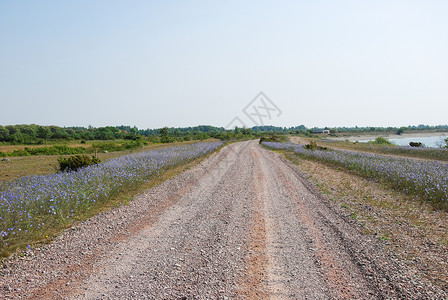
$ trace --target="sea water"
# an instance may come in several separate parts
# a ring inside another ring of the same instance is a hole
[[[427,147],[433,147],[435,148],[446,145],[445,140],[448,137],[445,135],[438,135],[436,136],[412,137],[402,138],[395,138],[387,139],[391,142],[396,145],[403,146],[409,146],[410,141],[411,142],[420,142],[426,146]],[[366,140],[362,141],[359,142],[366,142],[371,141],[373,140]]]

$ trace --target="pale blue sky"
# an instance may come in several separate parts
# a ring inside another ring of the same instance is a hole
[[[448,1],[243,1],[37,1],[0,0],[0,124],[35,124],[71,126],[135,125],[140,128],[156,128],[164,126],[182,127],[203,124],[225,126],[237,115],[249,126],[253,125],[241,110],[262,90],[280,109],[282,114],[264,122],[280,126],[394,126],[428,124],[448,124]]]

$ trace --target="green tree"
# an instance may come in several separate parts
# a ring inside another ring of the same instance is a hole
[[[26,134],[31,139],[36,137],[36,127],[33,125],[20,125],[18,126],[20,130],[20,131],[22,134]]]
[[[4,127],[7,129],[8,129],[10,135],[17,134],[15,133],[20,133],[20,129],[16,126],[12,125],[8,125]]]
[[[52,137],[56,139],[67,139],[68,137],[68,135],[65,129],[63,128],[58,128],[58,129],[55,133],[54,132]]]
[[[160,140],[163,143],[167,143],[171,141],[169,137],[169,129],[168,127],[164,127],[159,130]]]
[[[2,126],[0,126],[0,141],[7,141],[9,137],[9,130],[6,128]]]
[[[251,135],[252,133],[252,129],[250,128],[242,128],[241,133],[244,135]]]
[[[14,144],[23,144],[25,139],[24,140],[24,135],[19,131],[15,133],[10,135],[9,138],[10,142]]]
[[[169,129],[168,127],[164,127],[159,130],[159,135],[162,137],[167,137],[169,134]]]
[[[400,134],[404,133],[405,130],[407,130],[407,127],[400,127],[397,132],[398,135],[402,135]]]
[[[45,143],[47,143],[47,140],[51,133],[51,129],[45,126],[39,126],[37,130],[37,136],[45,140]]]

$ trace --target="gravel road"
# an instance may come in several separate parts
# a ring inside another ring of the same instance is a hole
[[[263,148],[253,141],[231,144],[197,166],[139,195],[130,204],[96,216],[66,231],[52,243],[30,251],[24,257],[15,257],[5,261],[0,273],[0,298],[65,299],[342,299],[404,299],[447,298],[446,293],[422,279],[385,248],[383,242],[369,235],[361,235],[361,227],[356,221],[346,217],[338,207],[319,193],[297,168],[278,154]]]

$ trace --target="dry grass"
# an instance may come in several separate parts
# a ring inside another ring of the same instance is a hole
[[[317,185],[328,198],[333,200],[346,211],[347,215],[359,221],[363,228],[364,233],[371,234],[384,241],[417,272],[443,288],[448,288],[448,213],[443,211],[435,211],[430,204],[414,200],[399,193],[375,183],[365,180],[344,170],[317,162],[288,157],[297,163],[300,167]]]

